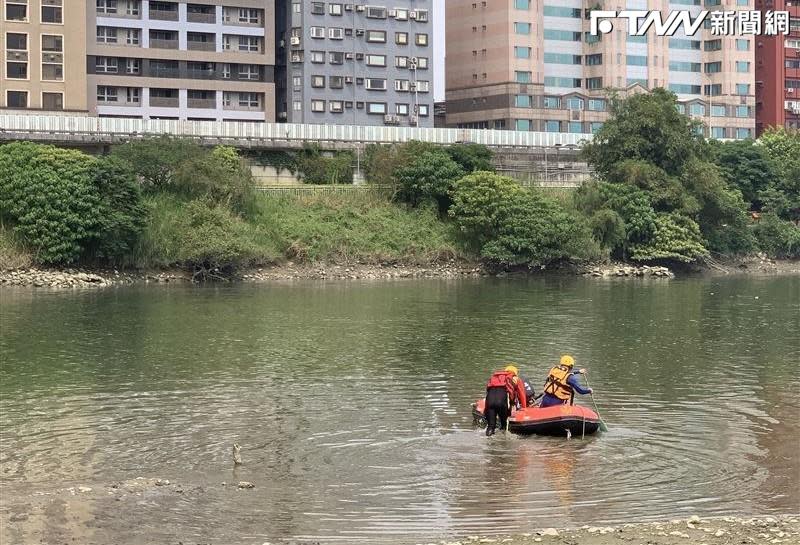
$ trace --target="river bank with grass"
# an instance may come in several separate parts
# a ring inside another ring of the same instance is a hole
[[[392,146],[368,146],[363,164],[366,180],[382,191],[283,196],[258,194],[247,159],[236,149],[222,145],[207,149],[191,141],[162,138],[136,140],[113,147],[108,154],[96,158],[75,150],[21,141],[0,145],[0,270],[16,270],[34,267],[104,269],[132,272],[180,269],[194,281],[226,281],[253,276],[253,270],[295,264],[324,278],[330,266],[403,266],[426,276],[448,264],[499,274],[583,267],[612,262],[631,267],[725,268],[724,263],[760,258],[764,261],[800,259],[800,133],[782,130],[768,131],[757,141],[715,143],[698,136],[698,123],[676,111],[675,95],[660,90],[612,102],[612,118],[582,150],[596,177],[570,193],[527,187],[492,171],[491,150],[471,143],[445,147],[414,141]],[[312,183],[342,183],[352,178],[347,156],[311,149],[266,156]]]

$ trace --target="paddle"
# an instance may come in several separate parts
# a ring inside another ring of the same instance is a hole
[[[600,424],[599,429],[604,432],[608,432],[608,428],[604,422],[600,414],[592,392],[590,395],[595,411],[598,415],[599,421],[600,419]],[[584,372],[584,375],[587,385],[591,390],[591,386],[589,385],[588,378]]]

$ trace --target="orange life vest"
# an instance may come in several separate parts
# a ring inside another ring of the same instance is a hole
[[[487,383],[487,388],[501,387],[505,387],[512,402],[516,400],[517,394],[517,390],[514,379],[517,376],[512,373],[507,371],[497,371],[492,375]]]
[[[574,389],[566,382],[572,371],[570,367],[559,365],[551,369],[544,385],[544,392],[548,394],[552,395],[565,402],[570,400],[574,393]]]

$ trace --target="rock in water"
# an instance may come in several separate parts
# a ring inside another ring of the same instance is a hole
[[[240,452],[241,448],[237,443],[234,443],[232,448],[233,460],[235,465],[239,465],[243,464]]]

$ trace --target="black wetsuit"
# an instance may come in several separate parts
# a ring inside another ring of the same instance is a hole
[[[508,417],[510,412],[508,390],[504,387],[492,387],[486,389],[485,411],[485,415],[487,423],[486,434],[488,436],[495,434],[498,417],[501,430],[505,430]]]

